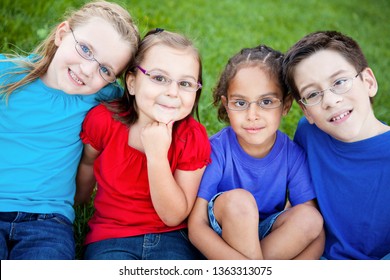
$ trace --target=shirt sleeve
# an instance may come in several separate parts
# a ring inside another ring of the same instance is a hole
[[[199,187],[198,196],[208,201],[210,201],[213,196],[218,193],[218,186],[222,179],[223,173],[223,163],[213,150],[211,158],[211,163],[207,166],[202,178],[201,182]]]
[[[288,157],[288,161],[289,171],[288,180],[289,198],[293,206],[307,201],[316,198],[314,188],[312,183],[311,176],[306,155],[305,151],[295,143],[291,142],[290,145],[290,152]]]
[[[104,143],[108,143],[106,138],[111,134],[109,132],[110,122],[112,119],[111,114],[108,110],[104,105],[99,105],[94,108],[87,114],[82,126],[82,130],[80,134],[80,138],[84,144],[90,144],[95,150],[102,151],[104,148]]]
[[[177,135],[175,141],[180,145],[184,145],[178,162],[177,169],[184,170],[195,170],[203,167],[211,162],[210,156],[211,150],[206,130],[203,125],[199,123],[192,118],[180,124]]]

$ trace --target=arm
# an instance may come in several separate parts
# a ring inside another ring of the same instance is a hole
[[[188,216],[194,204],[199,186],[205,167],[197,170],[191,171],[176,170],[173,176],[169,162],[167,156],[169,148],[171,144],[172,130],[173,123],[165,124],[156,122],[146,126],[141,133],[141,139],[147,159],[148,176],[151,196],[154,208],[161,219],[167,226],[176,226],[185,220]]]
[[[95,188],[96,181],[93,172],[93,164],[95,160],[100,153],[89,144],[85,144],[84,147],[82,157],[80,161],[76,178],[76,186],[75,205],[82,204],[87,204],[91,197],[94,186]]]
[[[205,199],[197,197],[194,208],[189,217],[188,225],[189,231],[189,236],[190,240],[197,249],[208,259],[213,259],[217,260],[226,259],[232,259],[236,260],[241,259],[247,259],[246,257],[237,251],[229,245],[210,227],[208,217],[208,203]]]

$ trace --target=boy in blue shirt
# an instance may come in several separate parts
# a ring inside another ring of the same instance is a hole
[[[390,248],[390,127],[377,119],[372,108],[372,98],[377,94],[378,86],[373,71],[368,66],[367,61],[358,44],[351,38],[335,31],[323,31],[307,35],[294,45],[286,54],[283,64],[283,74],[290,91],[301,107],[305,116],[299,123],[294,140],[306,150],[313,182],[316,192],[319,206],[325,222],[326,241],[323,259],[389,259]]]

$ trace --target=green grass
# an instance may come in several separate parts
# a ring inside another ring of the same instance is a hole
[[[204,0],[188,1],[160,0],[136,0],[126,1],[115,1],[128,8],[138,24],[141,34],[145,34],[147,30],[158,27],[183,33],[194,40],[201,53],[204,67],[204,87],[200,103],[200,116],[202,122],[206,127],[210,136],[222,128],[224,124],[217,122],[216,111],[211,105],[212,99],[212,90],[222,69],[229,58],[242,48],[265,44],[284,52],[294,43],[307,33],[319,30],[331,29],[340,31],[351,36],[359,42],[379,83],[379,89],[374,106],[377,117],[390,124],[390,115],[387,110],[390,106],[390,82],[386,74],[390,69],[390,23],[388,17],[390,13],[390,2],[386,0],[378,0],[372,1],[364,0],[346,1],[334,0],[320,1],[316,0],[298,1],[264,0],[218,0],[214,1]],[[15,51],[31,51],[38,42],[45,38],[51,28],[62,19],[62,15],[66,8],[79,8],[85,1],[72,0],[58,1],[2,0],[0,4],[0,17],[2,21],[0,28],[0,48],[1,53]],[[292,137],[298,120],[303,115],[295,103],[290,112],[283,120],[281,130]],[[77,209],[76,232],[79,247],[86,230],[85,223],[92,210],[91,206]]]

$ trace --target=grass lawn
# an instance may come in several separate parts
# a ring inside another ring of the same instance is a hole
[[[337,30],[349,35],[359,42],[379,83],[379,89],[374,106],[378,118],[390,124],[390,115],[388,111],[390,107],[390,81],[386,74],[390,69],[390,23],[388,17],[390,13],[390,2],[386,0],[369,1],[365,0],[346,1],[332,0],[323,1],[315,0],[298,1],[264,0],[220,0],[216,1],[200,0],[144,0],[114,1],[125,6],[136,20],[142,35],[150,29],[158,27],[183,33],[194,40],[201,53],[203,61],[204,85],[200,105],[200,120],[206,127],[210,136],[222,128],[224,124],[217,122],[216,111],[211,105],[212,99],[212,90],[222,69],[230,57],[242,48],[265,44],[284,52],[294,43],[307,33],[319,30]],[[0,28],[0,49],[2,53],[30,51],[48,34],[52,27],[61,20],[64,12],[68,8],[78,8],[86,1],[68,0],[59,1],[51,0],[2,0],[0,4],[0,17],[2,21]],[[283,120],[281,129],[292,138],[298,119],[303,115],[295,103],[290,112]],[[85,222],[91,214],[92,206],[77,209],[76,232],[79,250],[85,231]]]

